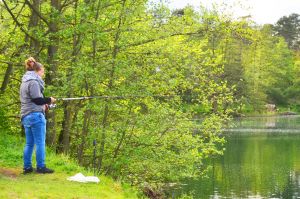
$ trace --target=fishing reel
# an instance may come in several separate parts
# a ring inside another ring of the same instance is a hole
[[[44,106],[46,106],[45,109],[46,112],[50,110],[55,109],[57,105],[55,104],[49,104],[51,105],[48,104],[46,105]]]
[[[55,104],[52,104],[48,105],[49,110],[56,108],[58,106]]]

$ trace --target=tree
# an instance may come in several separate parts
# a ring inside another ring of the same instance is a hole
[[[290,48],[294,50],[300,50],[300,15],[295,13],[291,14],[291,15],[280,18],[274,26],[274,28],[275,34],[280,36],[284,37]]]

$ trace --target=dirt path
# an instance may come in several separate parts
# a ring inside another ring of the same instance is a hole
[[[18,169],[4,168],[0,168],[0,175],[3,175],[7,177],[13,178],[17,178],[20,174],[21,173]]]

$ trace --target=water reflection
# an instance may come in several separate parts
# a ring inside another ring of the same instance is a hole
[[[195,198],[300,198],[300,130],[296,130],[300,123],[300,117],[290,117],[262,118],[256,121],[256,126],[252,117],[250,121],[235,121],[240,124],[236,128],[252,129],[255,127],[260,130],[256,134],[246,132],[234,133],[230,133],[227,138],[226,149],[224,156],[211,160],[212,169],[205,178],[194,180],[187,180],[186,185],[181,189],[176,191],[176,196],[187,194],[191,195]],[[282,129],[282,132],[288,132],[293,131],[294,133],[273,133],[268,129],[272,127],[274,131]]]
[[[245,129],[243,128],[250,129],[269,129],[267,128],[276,129],[300,129],[300,116],[298,115],[293,115],[291,116],[283,116],[263,117],[256,117],[240,118],[233,121],[233,128],[231,129]]]

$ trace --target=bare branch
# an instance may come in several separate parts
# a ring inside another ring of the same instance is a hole
[[[11,64],[15,66],[23,66],[23,64],[21,63],[14,63],[10,61],[0,60],[0,63],[9,64]]]
[[[188,35],[196,35],[200,33],[197,32],[192,32],[188,33],[175,33],[170,35],[158,37],[159,38],[148,39],[150,40],[141,41],[136,43],[130,44],[119,48],[122,48],[133,47],[137,46],[142,45],[153,42],[160,40],[165,39],[176,36],[180,36],[181,34],[181,36]]]
[[[45,19],[47,18],[44,18],[40,12],[34,8],[34,6],[27,0],[25,0],[25,2],[32,10],[32,11],[38,15],[41,20],[42,18],[42,22],[43,20],[49,27],[49,22]]]
[[[30,38],[35,41],[37,41],[37,39],[32,36],[23,28],[22,24],[18,21],[16,17],[12,12],[8,6],[6,2],[6,0],[2,0],[2,1],[4,4],[5,8],[9,13],[15,22],[19,27],[24,34]]]
[[[25,6],[25,2],[24,2],[21,8],[16,17],[17,20],[18,18],[21,14]]]
[[[65,8],[70,5],[77,2],[79,0],[73,0],[68,2],[68,0],[65,0],[62,4],[60,8],[60,12]]]

